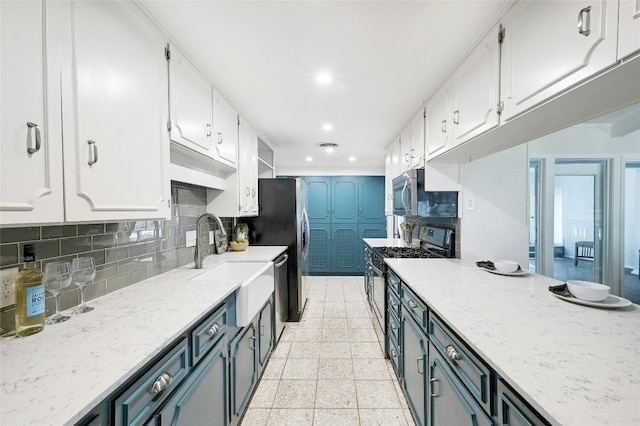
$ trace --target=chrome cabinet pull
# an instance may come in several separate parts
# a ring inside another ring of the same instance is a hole
[[[281,267],[283,265],[287,262],[289,256],[287,255],[289,254],[284,254],[282,261],[274,265],[275,268]]]
[[[579,34],[583,35],[586,37],[590,35],[590,17],[591,5],[580,10],[578,16],[577,27]]]
[[[220,327],[217,323],[215,323],[206,331],[207,336],[211,338],[212,337],[219,331]]]
[[[247,196],[249,196],[251,191],[249,187],[246,187],[245,194]]]
[[[434,383],[438,381],[439,380],[435,378],[431,378],[429,383],[430,389],[430,396],[435,398],[439,396],[433,391],[434,387]]]
[[[409,300],[408,302],[408,306],[412,309],[416,309],[418,306],[413,300]]]
[[[212,135],[212,126],[210,124],[206,124],[205,129],[206,127],[206,136],[209,137]]]
[[[90,149],[90,153],[88,162],[87,162],[89,166],[91,166],[97,163],[98,159],[98,148],[96,142],[92,140],[88,140],[87,142],[89,145]]]
[[[423,374],[424,372],[424,370],[420,368],[422,363],[424,359],[424,357],[420,356],[422,357],[417,358],[417,370],[419,374]]]
[[[256,337],[252,336],[248,339],[250,339],[250,348],[251,350],[255,350],[256,347],[255,346]]]
[[[454,124],[458,125],[459,123],[459,110],[455,110],[453,113],[453,120]]]
[[[390,304],[392,308],[396,308],[398,306],[396,302],[394,300],[390,300],[389,303]]]
[[[442,133],[446,133],[447,125],[447,120],[442,120],[442,124],[441,129]]]
[[[159,375],[153,383],[151,390],[152,395],[157,395],[164,391],[170,383],[173,377],[167,372],[163,372],[160,376]]]
[[[398,329],[398,326],[394,323],[392,322],[390,325],[390,327],[394,330]]]
[[[256,189],[254,188],[252,188],[251,193],[252,198],[255,198],[256,194]]]
[[[390,349],[390,350],[392,357],[396,358],[397,356],[397,354],[395,350],[394,349]]]
[[[217,143],[220,144],[224,143],[223,142],[223,134],[220,132],[218,132],[218,139]]]
[[[29,155],[31,155],[39,151],[41,147],[41,134],[38,125],[32,122],[27,122],[28,129],[27,140],[27,151]],[[32,145],[31,128],[35,128],[35,149]]]
[[[260,324],[260,336],[264,336],[265,334],[265,326],[264,324]]]
[[[459,353],[452,345],[448,345],[446,348],[446,354],[452,361],[456,362],[462,359],[461,355]]]

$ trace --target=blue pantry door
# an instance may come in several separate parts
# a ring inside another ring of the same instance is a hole
[[[385,223],[385,181],[383,176],[365,176],[359,178],[359,205],[360,209],[359,216],[359,223]]]
[[[361,243],[358,237],[358,227],[357,223],[347,223],[343,224],[331,224],[331,272],[335,272],[339,275],[350,275],[358,272],[360,249]]]
[[[330,246],[331,228],[331,224],[325,223],[318,223],[310,220],[309,228],[310,230],[308,258],[308,262],[309,272],[312,274],[325,274],[331,271],[331,250]]]
[[[331,178],[331,223],[357,223],[359,214],[358,181],[358,176],[335,176]]]
[[[307,184],[307,213],[311,224],[316,223],[330,223],[331,196],[331,181],[329,177],[314,177],[313,176],[304,178]]]

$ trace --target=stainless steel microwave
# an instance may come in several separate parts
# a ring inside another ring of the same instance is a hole
[[[434,217],[457,217],[458,211],[458,193],[454,191],[425,191],[424,180],[424,169],[411,169],[393,179],[393,211],[394,215],[409,216]]]

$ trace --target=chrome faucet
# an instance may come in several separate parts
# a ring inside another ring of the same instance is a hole
[[[214,219],[217,223],[220,229],[222,237],[226,237],[227,234],[221,221],[219,217],[209,213],[205,213],[198,218],[196,222],[196,241],[194,257],[195,269],[200,269],[203,267],[203,263],[204,257],[208,254],[208,250],[204,253],[201,247],[200,234],[200,227],[204,219]]]

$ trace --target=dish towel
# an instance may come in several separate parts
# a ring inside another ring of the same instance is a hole
[[[564,284],[553,286],[549,286],[548,289],[551,292],[561,296],[568,297],[574,297],[569,291],[566,283],[562,283]]]
[[[482,260],[484,261],[477,261],[476,264],[478,267],[490,270],[496,270],[492,261],[486,260]]]

